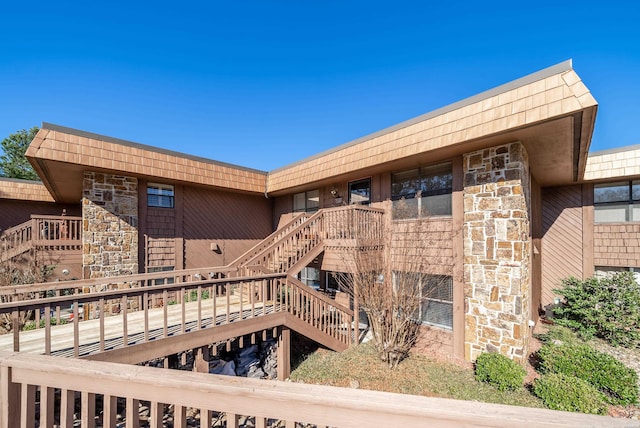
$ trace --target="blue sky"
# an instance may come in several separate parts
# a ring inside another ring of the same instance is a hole
[[[0,38],[0,138],[43,121],[264,170],[271,170],[435,109],[571,58],[575,69],[600,104],[591,151],[640,143],[640,6],[634,1],[439,2],[435,6],[425,1],[408,2],[304,1],[166,2],[162,1],[42,2],[25,0],[1,5]]]

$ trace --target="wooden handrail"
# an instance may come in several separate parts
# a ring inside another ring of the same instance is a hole
[[[248,250],[228,265],[231,267],[237,267],[241,265],[247,265],[249,260],[261,252],[267,247],[271,245],[282,237],[283,234],[287,234],[291,230],[296,228],[301,224],[307,221],[308,217],[307,213],[300,213],[288,222],[253,247]]]
[[[0,236],[0,261],[6,261],[31,249],[39,247],[73,249],[80,249],[82,234],[82,217],[64,216],[32,215],[30,220],[8,229],[3,232]]]
[[[197,409],[201,426],[210,426],[212,412],[226,413],[227,426],[238,426],[239,415],[255,418],[255,426],[267,427],[270,419],[280,421],[278,426],[293,426],[297,423],[346,428],[368,426],[405,427],[435,426],[445,428],[460,427],[496,427],[533,426],[547,428],[590,426],[617,428],[634,425],[629,419],[617,419],[609,417],[514,406],[318,385],[233,377],[95,361],[61,359],[57,357],[16,353],[0,353],[0,370],[2,377],[0,388],[0,428],[27,426],[53,426],[55,413],[60,415],[60,426],[74,426],[75,396],[80,397],[80,410],[77,416],[83,427],[95,427],[100,412],[96,409],[96,399],[102,403],[102,418],[104,427],[116,419],[117,399],[125,403],[126,425],[131,428],[137,428],[141,425],[137,418],[141,402],[149,408],[150,426],[159,427],[169,408],[173,409],[174,426],[186,426],[186,408]],[[61,392],[56,399],[56,389]]]
[[[107,348],[106,341],[110,341],[120,348],[168,337],[169,330],[174,329],[172,335],[183,334],[230,323],[277,313],[288,313],[336,341],[331,347],[345,348],[350,344],[353,312],[321,294],[314,291],[294,278],[282,273],[252,277],[232,277],[217,279],[198,279],[187,282],[167,283],[73,294],[61,295],[0,303],[0,314],[18,320],[21,313],[34,310],[37,315],[35,329],[44,331],[43,339],[30,339],[35,332],[23,332],[19,325],[15,324],[11,335],[0,336],[0,348],[20,351],[26,336],[28,351],[50,354],[53,348],[59,352],[69,348],[75,357],[103,351]],[[69,325],[59,325],[62,319],[60,313],[63,308],[73,308],[73,322]],[[105,304],[117,305],[118,311],[107,311]],[[84,350],[87,344],[98,340],[98,344],[88,350]],[[52,342],[54,328],[58,339],[56,343]],[[128,341],[134,335],[143,335],[134,341]],[[84,315],[80,316],[79,307],[84,307]],[[170,296],[179,304],[171,305]],[[39,325],[42,312],[43,326]],[[155,337],[149,337],[153,330]]]

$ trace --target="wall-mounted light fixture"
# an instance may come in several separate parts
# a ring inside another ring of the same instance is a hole
[[[331,187],[330,192],[334,199],[334,201],[337,205],[338,204],[342,203],[342,199],[338,192],[338,191],[335,185]]]

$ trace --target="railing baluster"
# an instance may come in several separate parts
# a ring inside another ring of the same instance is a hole
[[[117,397],[105,394],[103,397],[103,428],[116,428],[117,412]]]
[[[186,318],[185,297],[185,289],[183,286],[180,290],[181,300],[181,329],[182,333],[186,333]]]
[[[45,320],[44,318],[45,324],[44,326],[45,330],[45,355],[50,355],[51,351],[51,312],[50,314],[51,309],[48,303],[45,307],[45,314],[44,312]]]
[[[150,414],[150,428],[163,428],[163,423],[164,405],[156,401],[152,401],[149,406]],[[204,425],[208,428],[211,426],[210,424],[208,425]]]
[[[215,327],[217,324],[217,302],[218,288],[218,284],[215,284],[213,289],[212,296],[212,327]]]
[[[127,305],[127,296],[123,295],[121,299],[121,303],[120,308],[122,316],[122,329],[123,335],[122,337],[123,341],[123,345],[126,346],[128,345],[128,331],[127,320],[128,316]]]
[[[230,321],[230,292],[231,286],[228,282],[225,287],[226,303],[226,323],[228,324]]]
[[[186,422],[187,424],[186,417],[186,407],[179,405],[175,405],[174,408],[174,422],[173,427],[176,428],[186,428]]]
[[[98,304],[99,318],[99,336],[100,336],[99,340],[100,342],[99,346],[101,352],[105,350],[105,309],[104,311],[105,303],[105,299],[101,297]]]
[[[163,290],[163,337],[168,337],[168,306],[167,289]]]
[[[202,289],[201,285],[198,285],[197,290],[197,328],[199,331],[202,327]]]
[[[20,348],[20,332],[21,328],[19,320],[19,309],[14,309],[11,313],[12,328],[13,338],[13,351],[19,352]]]
[[[19,410],[20,414],[21,422],[21,427],[35,427],[35,405],[21,405]],[[36,386],[23,383],[21,386],[21,403],[35,403],[36,397]],[[18,409],[10,409],[10,411],[15,411]]]
[[[149,340],[149,303],[150,299],[149,292],[145,291],[143,295],[143,300],[144,322],[144,342],[148,342]]]
[[[95,428],[95,394],[90,393],[86,391],[81,391],[81,426],[84,428]]]
[[[78,307],[79,303],[77,299],[73,299],[73,325],[74,347],[74,357],[79,357],[79,321],[80,323],[79,316],[79,309]]]
[[[255,280],[251,280],[250,290],[251,308],[251,318],[255,317],[256,294],[256,287]]]
[[[140,428],[139,411],[139,400],[127,396],[126,401],[126,427],[136,428]]]
[[[54,424],[54,412],[55,396],[55,392],[54,388],[45,386],[40,386],[40,427],[47,428],[52,428]]]
[[[75,397],[75,392],[71,390],[61,389],[60,414],[60,427],[72,427],[74,423]]]

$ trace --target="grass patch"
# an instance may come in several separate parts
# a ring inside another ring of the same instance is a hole
[[[357,381],[362,389],[477,401],[532,407],[543,407],[542,401],[532,395],[527,389],[521,388],[515,391],[499,391],[497,387],[476,381],[473,369],[460,367],[453,364],[434,360],[422,355],[413,355],[401,362],[396,369],[389,369],[386,364],[378,360],[375,350],[370,344],[361,344],[340,353],[319,349],[298,365],[291,375],[291,381],[346,387],[353,381]]]

